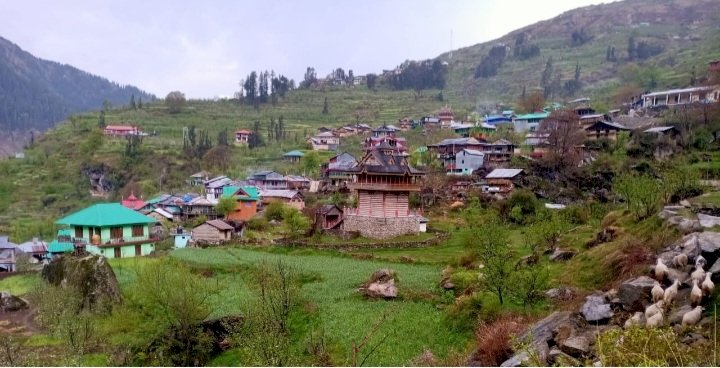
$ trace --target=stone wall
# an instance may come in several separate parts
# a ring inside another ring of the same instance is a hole
[[[370,241],[357,243],[353,241],[332,243],[316,243],[311,240],[299,239],[281,239],[277,240],[277,244],[285,246],[298,247],[303,247],[349,251],[367,249],[411,248],[420,248],[438,245],[449,237],[449,233],[434,231],[429,231],[434,233],[434,237],[424,240],[392,241]]]
[[[419,221],[418,217],[378,218],[374,217],[346,215],[343,221],[343,230],[347,232],[358,232],[364,237],[375,239],[385,239],[407,234],[417,234],[419,230]]]

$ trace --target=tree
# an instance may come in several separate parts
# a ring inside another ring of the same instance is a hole
[[[541,78],[541,86],[544,90],[544,97],[549,98],[551,93],[550,88],[551,88],[552,78],[554,74],[553,63],[552,56],[550,56],[546,62],[546,66],[542,73]]]
[[[186,103],[185,95],[179,91],[172,91],[167,95],[165,99],[165,103],[171,113],[179,113],[185,105]]]
[[[518,106],[520,107],[520,110],[526,113],[533,113],[541,110],[546,102],[545,98],[542,92],[536,90],[529,93],[525,98],[521,98],[518,102]],[[525,89],[523,89],[523,96],[525,93]]]
[[[512,271],[512,265],[513,259],[509,255],[507,243],[507,233],[499,224],[491,222],[485,225],[483,233],[476,241],[478,242],[478,254],[483,266],[481,270],[481,276],[484,282],[486,289],[496,295],[500,304],[504,304],[504,296],[510,284],[510,278]]]
[[[548,143],[549,149],[548,153],[543,156],[543,162],[558,173],[563,173],[566,169],[577,166],[579,159],[579,153],[576,147],[582,144],[585,139],[585,135],[580,126],[577,116],[573,110],[555,110],[544,121],[540,123],[539,132],[548,135]]]
[[[98,126],[101,128],[105,128],[106,126],[105,114],[105,110],[101,110],[98,120]]]
[[[548,251],[552,252],[555,251],[558,242],[563,234],[564,234],[569,230],[570,226],[564,217],[558,214],[554,214],[551,218],[544,221],[539,221],[536,223],[529,229],[534,242],[545,247]]]
[[[300,84],[300,88],[304,88],[306,89],[311,87],[315,85],[317,81],[317,75],[315,69],[312,67],[307,67],[307,69],[304,75],[304,79],[303,80]]]
[[[284,219],[289,231],[291,236],[296,236],[300,235],[306,231],[310,228],[310,222],[307,217],[294,208],[288,208],[284,214]]]
[[[659,208],[662,202],[663,192],[659,182],[651,176],[643,175],[622,174],[614,178],[612,186],[614,192],[615,192],[625,200],[625,205],[634,215],[639,220],[646,218],[654,214]]]
[[[320,158],[316,151],[310,151],[301,158],[303,169],[306,175],[312,175],[316,174],[319,170],[320,164]]]
[[[628,55],[628,60],[632,61],[633,60],[635,59],[636,55],[636,46],[635,37],[631,35],[628,39],[628,45],[627,49]]]
[[[217,140],[217,145],[220,146],[228,146],[229,144],[229,137],[228,133],[227,128],[225,128],[218,133]]]
[[[127,135],[126,138],[125,156],[131,158],[137,157],[140,153],[140,147],[142,143],[142,136],[138,135]]]
[[[367,74],[366,77],[366,82],[367,88],[371,90],[375,89],[377,79],[377,75],[375,74]]]
[[[222,196],[218,201],[215,207],[217,213],[222,215],[225,218],[234,211],[237,206],[237,200],[231,196]]]
[[[578,92],[582,87],[580,80],[580,75],[581,69],[578,61],[575,69],[574,79],[566,81],[564,85],[564,91],[567,96],[571,96]]]
[[[129,105],[131,109],[136,110],[137,108],[136,101],[135,103],[135,98],[134,94],[131,94],[131,96],[130,100]]]
[[[327,97],[325,97],[323,107],[322,114],[327,114],[329,113],[328,106],[328,102]]]
[[[509,293],[518,300],[525,306],[532,306],[543,300],[545,296],[544,292],[548,288],[549,280],[549,273],[546,267],[538,265],[532,265],[524,267],[513,272],[510,277],[510,286],[508,289]]]
[[[142,109],[143,107],[142,97],[140,97],[138,98],[137,109]]]
[[[253,132],[250,136],[249,138],[248,147],[251,149],[259,147],[264,146],[264,143],[262,139],[260,131],[261,131],[261,125],[259,121],[255,121],[253,127]]]

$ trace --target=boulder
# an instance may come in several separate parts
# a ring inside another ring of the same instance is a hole
[[[658,218],[659,217],[664,220],[666,220],[677,215],[677,212],[670,210],[666,209],[662,209],[658,214]]]
[[[591,323],[605,323],[613,316],[613,312],[609,303],[604,295],[595,294],[586,297],[586,301],[581,309],[581,313],[586,320]]]
[[[632,312],[642,310],[646,304],[650,302],[650,293],[653,286],[654,286],[655,280],[647,276],[642,276],[625,281],[618,287],[617,297],[624,310]]]
[[[368,298],[377,298],[392,299],[397,297],[398,290],[395,284],[395,272],[389,269],[381,269],[373,273],[368,281],[361,286],[358,291]]]
[[[0,311],[5,312],[12,312],[28,308],[28,303],[23,299],[4,291],[0,292]]]
[[[700,213],[696,216],[698,216],[698,220],[701,226],[705,228],[711,228],[715,226],[720,225],[720,217],[708,215]]]
[[[561,351],[573,357],[579,358],[582,357],[587,356],[590,351],[590,341],[584,336],[573,336],[564,340],[559,346]]]
[[[575,296],[575,292],[571,289],[566,287],[560,287],[558,288],[553,288],[546,291],[545,294],[548,298],[559,301],[570,300]]]
[[[690,202],[687,200],[681,200],[679,203],[679,205],[684,207],[686,208],[690,208],[692,206]]]
[[[566,261],[572,258],[576,253],[576,252],[572,250],[563,249],[557,248],[559,249],[555,249],[555,250],[549,258],[552,261]]]
[[[679,308],[675,309],[670,315],[668,321],[670,325],[678,324],[682,322],[682,317],[683,319],[684,314],[692,310],[693,308],[689,305],[684,305]]]
[[[122,298],[117,280],[112,268],[107,262],[105,257],[95,255],[76,257],[64,255],[56,258],[44,267],[42,271],[42,278],[52,285],[66,287],[71,287],[77,290],[83,298],[83,305],[93,308],[97,307],[108,310],[113,304],[122,302]]]
[[[714,232],[702,232],[697,235],[697,242],[700,249],[701,254],[706,258],[709,264],[714,263],[720,256],[720,233]]]
[[[714,282],[716,279],[716,277],[720,277],[720,259],[716,261],[715,261],[713,265],[707,270],[707,272],[711,272],[713,275],[712,277]]]
[[[553,347],[548,354],[548,359],[549,363],[553,366],[570,366],[577,367],[582,366],[578,360],[569,355],[562,351],[557,347]]]
[[[698,220],[689,219],[685,217],[681,216],[673,216],[667,219],[667,221],[670,224],[674,226],[680,231],[685,234],[703,230]]]
[[[541,361],[547,361],[550,348],[550,342],[554,340],[557,334],[561,332],[568,336],[575,334],[575,331],[583,329],[587,327],[587,323],[581,318],[579,314],[566,311],[558,312],[553,313],[531,326],[523,334],[519,335],[518,340],[529,344],[535,351]],[[505,363],[517,363],[523,357],[522,352],[519,352]],[[512,365],[502,365],[505,366],[514,366]]]
[[[520,367],[525,366],[529,362],[530,358],[529,354],[525,351],[520,351],[501,364],[500,367]]]

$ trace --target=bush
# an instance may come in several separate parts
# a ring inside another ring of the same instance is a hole
[[[569,223],[576,225],[582,225],[587,223],[590,219],[592,215],[590,206],[584,205],[571,205],[562,210],[561,213]]]
[[[483,302],[481,293],[474,293],[470,295],[463,295],[457,298],[453,304],[448,308],[447,315],[449,325],[454,329],[462,331],[473,328],[479,319],[483,306]]]
[[[285,213],[285,206],[282,202],[276,201],[272,201],[265,209],[265,218],[268,220],[272,220],[279,221],[283,220]]]
[[[269,228],[269,224],[267,219],[266,218],[258,217],[254,217],[247,221],[246,225],[249,230],[260,231],[264,231],[268,229]]]
[[[682,336],[669,327],[663,328],[652,328],[634,327],[626,330],[620,329],[610,329],[599,336],[596,345],[597,352],[603,366],[714,366],[713,359],[715,355],[709,342],[689,346],[681,343]]]
[[[518,224],[527,224],[532,222],[539,206],[539,203],[534,193],[527,190],[522,189],[514,191],[506,201],[505,208],[510,210],[505,214],[504,218]]]
[[[505,315],[490,323],[483,322],[477,329],[475,334],[477,342],[477,349],[474,355],[471,359],[479,366],[498,366],[507,359],[508,359],[513,351],[511,341],[527,327],[529,321],[526,317]]]

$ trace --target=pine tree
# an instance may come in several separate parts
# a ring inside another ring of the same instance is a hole
[[[101,128],[105,128],[106,124],[105,119],[105,110],[101,110],[100,115],[98,119],[98,126]]]
[[[130,103],[130,108],[134,110],[137,109],[136,102],[135,103],[135,98],[134,94],[131,94]]]
[[[634,36],[630,36],[628,40],[628,60],[634,60],[636,55],[636,45]]]
[[[138,109],[142,109],[143,107],[142,99],[141,96],[138,100],[137,107]]]
[[[323,114],[327,114],[329,113],[328,106],[328,102],[327,97],[325,97],[324,102],[322,113]]]

